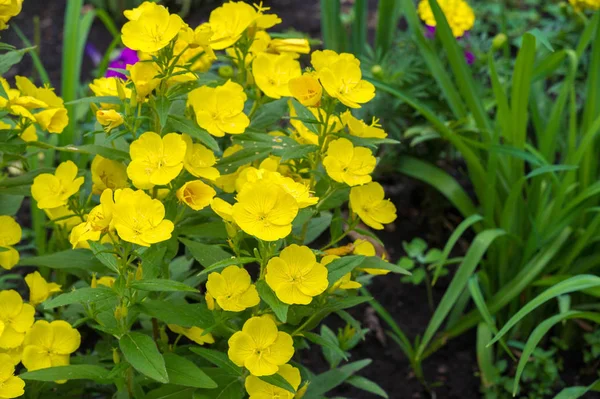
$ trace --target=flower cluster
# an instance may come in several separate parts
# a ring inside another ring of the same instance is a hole
[[[473,10],[465,0],[438,0],[438,3],[444,14],[455,37],[461,37],[474,26],[475,19],[475,14]],[[422,21],[424,21],[427,26],[432,27],[436,27],[436,22],[429,0],[421,0],[418,5],[418,13]]]

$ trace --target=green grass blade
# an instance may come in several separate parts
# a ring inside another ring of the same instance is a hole
[[[483,231],[476,236],[464,259],[441,300],[429,323],[422,340],[416,353],[416,359],[419,360],[433,337],[440,327],[461,293],[466,287],[468,281],[481,261],[491,243],[497,238],[505,234],[504,231],[497,229]]]
[[[28,53],[31,57],[35,68],[40,77],[41,81],[45,84],[51,84],[48,74],[41,60],[37,51],[33,50],[34,51],[28,51]],[[26,47],[33,47],[33,45],[17,25],[13,22],[11,22],[11,27]]]
[[[351,50],[359,59],[363,54],[367,42],[367,33],[368,11],[368,0],[356,0],[353,8],[354,12],[354,18],[351,30]]]
[[[561,282],[549,288],[525,305],[508,321],[493,339],[490,344],[497,342],[502,337],[516,324],[527,315],[546,302],[558,296],[595,287],[600,286],[600,277],[592,275],[580,275]]]
[[[340,52],[344,50],[345,31],[342,25],[341,18],[341,11],[340,0],[321,0],[321,27],[325,48]]]
[[[580,37],[579,42],[576,48],[577,59],[580,59],[584,53],[591,42],[593,37],[600,22],[600,13],[596,12],[592,19],[588,21],[585,28]]]
[[[394,39],[400,14],[400,4],[401,0],[379,0],[378,9],[377,13],[378,17],[375,40],[377,55],[380,60],[384,57],[391,47]]]
[[[498,375],[498,371],[495,366],[494,361],[494,356],[492,348],[487,347],[487,345],[491,339],[492,335],[492,331],[490,330],[489,326],[484,323],[480,323],[477,328],[476,349],[477,361],[479,368],[482,388],[488,389],[494,385]]]
[[[596,392],[600,391],[600,378],[593,383],[587,387],[583,386],[579,386],[569,387],[564,389],[557,394],[553,399],[577,399],[582,397],[590,391],[594,391]]]
[[[105,10],[100,8],[95,8],[95,12],[97,16],[103,23],[107,29],[111,34],[114,38],[118,38],[121,36],[119,28],[117,27],[112,18]]]

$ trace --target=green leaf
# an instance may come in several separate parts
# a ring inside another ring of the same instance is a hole
[[[183,117],[172,115],[168,115],[168,125],[173,129],[170,129],[178,132],[185,133],[199,140],[205,145],[216,153],[220,153],[220,150],[218,144],[214,138],[205,130],[199,127],[195,122],[190,120]]]
[[[139,372],[155,380],[164,384],[168,383],[169,379],[165,364],[165,361],[151,337],[137,332],[131,332],[119,339],[119,346],[126,360],[130,364]]]
[[[267,383],[283,389],[295,395],[296,391],[290,383],[283,377],[279,374],[272,374],[274,375],[267,376],[263,376],[259,377],[261,380]]]
[[[281,120],[282,116],[286,114],[287,108],[287,98],[282,98],[260,106],[257,110],[252,119],[248,129],[253,130],[269,130],[273,125],[278,124]]]
[[[22,59],[26,51],[22,50],[12,50],[14,51],[9,51],[1,55],[0,56],[0,75],[5,75],[9,70],[12,66],[18,64]]]
[[[142,266],[143,276],[146,279],[153,279],[159,276],[161,272],[164,259],[167,248],[165,245],[156,244],[148,248],[139,256],[142,262]]]
[[[97,242],[89,241],[90,248],[96,258],[104,265],[114,272],[119,274],[119,265],[118,267],[116,256],[112,253],[112,249],[110,249],[106,246]]]
[[[225,259],[229,259],[233,260],[235,256],[216,245],[209,245],[183,238],[178,238],[190,251],[193,257],[205,268]]]
[[[16,215],[22,204],[24,197],[23,195],[13,195],[3,194],[0,187],[0,215],[7,215],[12,216]]]
[[[243,374],[242,369],[230,361],[226,354],[215,350],[205,348],[197,347],[191,347],[190,350],[195,353],[199,355],[213,364],[225,371],[229,374],[237,376],[241,376]]]
[[[296,159],[304,158],[309,154],[315,152],[320,148],[318,146],[311,144],[304,144],[298,145],[287,149],[280,153],[281,158],[281,162],[285,162],[289,160]]]
[[[318,135],[320,130],[319,122],[314,115],[308,108],[301,104],[295,99],[291,99],[292,105],[294,110],[295,110],[297,115],[297,119],[301,121],[308,130]]]
[[[198,290],[188,285],[178,281],[163,279],[144,279],[142,280],[136,280],[130,283],[130,287],[136,289],[145,291],[162,292],[176,292],[180,291],[187,292],[198,292]]]
[[[323,395],[344,382],[354,374],[361,370],[372,362],[371,359],[364,359],[356,362],[349,363],[343,366],[318,375],[311,380],[306,393],[304,399],[314,399],[319,398]]]
[[[168,98],[162,96],[155,98],[155,109],[158,116],[159,121],[161,128],[165,127],[169,114],[169,110],[171,106],[171,103]]]
[[[584,396],[587,393],[592,390],[596,391],[600,390],[600,379],[586,387],[580,386],[568,387],[559,392],[553,399],[577,399]]]
[[[319,216],[311,218],[311,219],[308,223],[304,241],[304,245],[307,245],[311,243],[321,236],[328,228],[330,226],[333,215],[329,212],[323,211]]]
[[[50,382],[64,380],[80,380],[84,379],[93,380],[97,382],[112,383],[111,381],[107,381],[109,376],[110,371],[100,366],[80,364],[82,365],[70,365],[54,367],[27,372],[19,375],[19,377],[25,380]]]
[[[272,150],[270,147],[267,148],[245,148],[219,160],[214,166],[223,174],[227,174],[234,173],[238,167],[249,164],[257,160],[266,159]]]
[[[317,334],[310,332],[305,332],[301,334],[305,337],[305,338],[314,343],[323,347],[325,347],[331,350],[337,354],[345,360],[347,360],[347,356],[345,352],[341,348],[330,341]]]
[[[335,190],[332,194],[326,197],[320,199],[320,201],[317,205],[317,209],[321,211],[327,210],[339,207],[347,201],[348,201],[350,189],[349,187],[344,187]]]
[[[487,347],[486,346],[492,338],[492,331],[487,323],[479,323],[477,330],[476,348],[477,360],[479,367],[482,387],[488,388],[494,385],[499,378],[499,374],[494,362],[494,353],[492,349]]]
[[[80,269],[88,271],[104,271],[106,270],[102,264],[94,257],[92,252],[86,249],[76,249],[57,252],[46,255],[31,257],[20,257],[19,266],[37,266],[48,267],[54,269],[67,269],[71,268],[76,269]]]
[[[62,294],[52,299],[48,300],[43,303],[44,309],[51,309],[62,306],[74,304],[88,305],[103,303],[109,301],[116,301],[117,295],[113,290],[107,287],[100,286],[96,288],[89,288],[89,287],[77,289],[73,291]]]
[[[535,28],[527,32],[528,33],[536,37],[537,40],[543,45],[551,52],[555,51],[550,42],[548,38],[547,34],[541,31],[537,28]]]
[[[175,302],[170,302],[162,300],[147,300],[137,306],[143,313],[169,324],[175,324],[184,327],[195,327],[207,328],[214,324],[214,318],[212,313],[206,306],[206,304],[191,304]]]
[[[390,263],[376,256],[367,256],[359,267],[363,268],[378,269],[388,270],[395,273],[406,275],[410,275],[412,273],[398,265]]]
[[[376,383],[364,377],[356,375],[349,377],[346,382],[351,385],[364,391],[372,393],[376,395],[387,399],[388,397],[387,393]]]
[[[197,390],[197,388],[193,387],[167,384],[160,387],[149,392],[145,395],[144,399],[197,399],[194,394]]]
[[[345,256],[334,260],[327,265],[326,266],[328,270],[328,279],[330,287],[341,278],[348,273],[352,272],[355,268],[362,264],[365,260],[365,256],[359,255],[354,255],[350,256]]]
[[[88,144],[82,145],[76,147],[72,146],[66,146],[61,148],[75,149],[79,152],[86,154],[93,155],[99,155],[105,158],[111,159],[117,161],[128,161],[130,157],[128,152],[119,150],[114,148],[93,144]]]
[[[273,311],[277,317],[281,322],[286,323],[287,321],[287,316],[289,305],[282,302],[276,295],[268,285],[265,280],[260,280],[256,282],[256,287],[260,297]]]
[[[170,353],[165,353],[164,358],[170,384],[199,388],[205,388],[209,389],[217,387],[217,383],[213,380],[195,364],[186,358]]]
[[[219,261],[207,267],[196,275],[201,276],[213,272],[215,272],[229,266],[234,265],[241,265],[256,262],[258,259],[251,257],[233,257],[235,258],[230,258]]]

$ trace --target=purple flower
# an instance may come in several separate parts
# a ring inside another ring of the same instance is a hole
[[[119,72],[111,70],[111,68],[116,69],[126,69],[127,65],[132,65],[138,62],[139,58],[136,51],[128,48],[124,48],[120,53],[118,57],[110,62],[107,70],[105,74],[106,77],[117,77],[122,79],[126,79],[125,75]]]
[[[433,39],[435,36],[436,28],[435,26],[425,25],[425,37],[429,39]]]
[[[466,61],[468,65],[472,65],[475,61],[475,56],[471,51],[465,50],[464,54],[465,56]]]

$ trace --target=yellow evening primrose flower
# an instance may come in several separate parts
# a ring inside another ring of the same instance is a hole
[[[225,172],[231,172],[227,174],[221,175],[216,179],[215,184],[218,188],[222,189],[225,193],[231,193],[235,192],[235,183],[240,171],[244,169],[247,165],[238,167],[234,170],[225,169]],[[223,153],[223,160],[244,148],[240,144],[234,144],[225,149]]]
[[[182,187],[177,190],[176,194],[178,199],[192,209],[196,211],[203,209],[209,205],[210,205],[216,193],[214,189],[200,180],[187,181]]]
[[[278,330],[276,325],[272,318],[265,316],[260,317],[253,317],[247,320],[241,330],[232,335],[228,342],[229,346],[228,355],[231,361],[238,366],[247,368],[253,376],[258,376],[274,375],[279,369],[279,367],[285,364],[290,360],[294,353],[293,341],[291,336],[287,333]]]
[[[114,195],[113,224],[119,236],[122,240],[144,246],[149,246],[152,244],[170,239],[174,226],[170,220],[164,219],[165,215],[165,209],[163,203],[157,199],[153,199],[141,190],[134,191],[127,188],[121,190],[117,190]]]
[[[253,375],[249,375],[245,381],[245,387],[250,399],[294,399],[295,394],[284,389],[268,383]],[[277,374],[284,378],[296,391],[301,383],[301,376],[299,370],[289,364],[284,364],[279,367]]]
[[[61,133],[68,124],[68,113],[66,108],[51,108],[39,112],[34,115],[36,121],[40,126],[44,130],[50,133]]]
[[[360,62],[353,54],[347,53],[338,53],[332,50],[316,50],[311,55],[311,64],[315,70],[315,71],[320,72],[325,69],[330,67],[337,62],[340,61],[353,64],[360,67]]]
[[[309,247],[292,244],[281,251],[278,257],[274,257],[269,260],[266,269],[266,279],[267,283],[281,301],[287,304],[301,304],[305,305],[311,303],[313,297],[318,296],[328,288],[328,272],[326,267],[316,261],[316,257]]]
[[[275,241],[285,237],[290,234],[292,228],[291,224],[298,212],[299,207],[294,197],[277,184],[269,182],[260,182],[245,187],[236,197],[237,201],[233,206],[233,218],[237,225],[245,232],[262,240],[269,241]]]
[[[239,312],[259,304],[260,300],[255,286],[252,282],[249,273],[244,269],[240,267],[232,265],[225,268],[220,273],[214,272],[209,274],[207,284],[206,282],[207,295],[214,299],[223,310],[235,312]]]
[[[376,165],[376,159],[368,148],[362,147],[354,147],[351,141],[341,138],[330,142],[327,151],[327,156],[323,159],[323,164],[329,176],[334,180],[341,183],[345,183],[352,187],[370,182],[372,179],[370,175],[373,171]]]
[[[61,291],[61,286],[55,283],[49,283],[36,271],[25,276],[25,281],[29,289],[29,301],[32,306],[36,306],[43,302],[47,299],[53,294],[57,293]]]
[[[375,87],[369,82],[362,79],[362,73],[359,64],[353,62],[349,62],[343,59],[341,59],[328,66],[323,68],[318,72],[320,81],[324,88],[330,96],[336,98],[345,105],[352,108],[360,108],[360,104],[366,103],[373,99],[375,95]]]
[[[9,270],[19,262],[20,256],[18,251],[11,246],[18,244],[21,240],[22,234],[22,230],[20,226],[12,217],[4,215],[0,215],[0,226],[3,226],[0,230],[0,248],[5,249],[0,252],[0,267]]]
[[[15,76],[16,85],[23,95],[26,95],[28,99],[33,99],[37,103],[42,105],[43,110],[38,112],[33,115],[35,120],[42,129],[51,133],[61,133],[68,124],[69,119],[67,111],[64,106],[64,102],[60,97],[55,94],[54,89],[47,87],[36,87],[28,78],[20,76]],[[20,103],[23,97],[17,99],[17,103]],[[21,103],[26,108],[28,108],[27,104]]]
[[[155,2],[149,1],[145,1],[137,7],[133,9],[129,10],[125,10],[123,13],[126,18],[130,21],[134,21],[139,19],[139,18],[143,12],[151,10],[158,6]]]
[[[244,104],[247,98],[242,86],[232,81],[228,81],[224,84],[215,88],[203,86],[193,90],[188,94],[187,104],[193,108],[198,125],[205,129],[214,136],[219,137],[223,137],[225,133],[234,134],[242,134],[248,126],[250,122],[249,118],[244,114]]]
[[[12,361],[10,355],[4,353],[0,353],[0,399],[10,399],[19,397],[24,395],[24,390],[25,384],[23,380],[17,376],[15,376],[15,366]],[[0,11],[2,10],[2,6],[0,4]]]
[[[108,189],[117,190],[115,189],[125,188],[129,186],[127,175],[127,168],[123,163],[105,158],[97,154],[92,161],[91,167],[92,183],[92,190],[93,194],[101,194],[104,190]]]
[[[353,244],[354,247],[353,252],[354,255],[373,256],[377,256],[375,248],[372,243],[366,240],[362,239],[356,239]],[[369,274],[374,275],[387,275],[390,271],[385,269],[367,268],[360,268],[357,270],[363,271]]]
[[[354,136],[365,138],[387,138],[387,133],[383,130],[379,124],[377,119],[373,118],[372,124],[368,125],[363,121],[354,117],[350,111],[348,110],[341,115],[341,120],[348,128],[349,133]]]
[[[130,74],[130,78],[134,85],[136,92],[138,101],[143,101],[160,83],[160,79],[156,77],[159,73],[157,65],[152,61],[140,61],[132,65],[128,63],[127,68]]]
[[[119,97],[119,92],[117,88],[118,84],[122,87],[127,98],[131,98],[131,89],[125,87],[123,80],[116,77],[104,77],[102,78],[95,79],[89,84],[89,88],[91,89],[95,96],[101,97],[102,96],[112,96]],[[114,104],[107,104],[107,106],[101,104],[103,108],[109,109],[114,107]]]
[[[99,285],[102,285],[106,287],[111,288],[113,287],[116,280],[116,278],[109,276],[104,276],[97,279],[98,280],[93,279],[92,281],[91,288],[95,288]]]
[[[31,327],[34,321],[35,308],[32,305],[23,303],[21,296],[13,290],[0,291],[0,349],[11,349],[19,347],[23,343],[26,333]]]
[[[100,240],[101,234],[109,231],[111,227],[114,204],[113,201],[113,191],[110,189],[105,189],[100,198],[100,204],[93,208],[88,215],[86,221],[74,227],[69,236],[69,240],[72,245],[73,249],[88,241],[96,241]]]
[[[123,124],[124,120],[122,115],[114,110],[110,109],[108,110],[98,110],[96,113],[96,117],[98,122],[104,129],[107,132]]]
[[[205,343],[212,344],[215,342],[213,336],[209,333],[204,334],[204,329],[196,327],[187,328],[172,324],[168,324],[168,328],[175,333],[186,337],[192,341],[200,345],[204,345]]]
[[[301,76],[301,70],[300,63],[289,54],[285,53],[280,55],[265,53],[260,53],[254,60],[252,64],[252,72],[257,86],[264,92],[266,96],[276,99],[287,96],[291,96],[290,90],[288,84],[291,79]]]
[[[347,273],[332,285],[332,290],[338,289],[342,289],[346,290],[351,289],[357,289],[363,286],[356,281],[352,281],[352,277],[351,273]],[[322,265],[326,266],[333,261],[340,258],[340,256],[334,255],[325,255],[321,260]]]
[[[9,20],[17,15],[21,12],[23,0],[2,0],[0,3],[0,31],[8,28],[7,24]]]
[[[240,1],[238,2],[229,2],[213,10],[210,15],[208,23],[213,31],[210,44],[213,49],[218,50],[222,50],[231,46],[237,42],[245,31],[256,19],[256,11],[252,6],[246,3]]]
[[[268,46],[268,50],[272,52],[279,53],[285,53],[310,54],[310,44],[307,39],[299,38],[283,38],[281,39],[274,39],[269,41]]]
[[[382,230],[384,224],[392,223],[396,218],[396,207],[390,200],[386,200],[384,191],[382,187],[379,183],[374,182],[358,187],[352,187],[349,197],[349,204],[352,211],[358,215],[362,221],[370,227],[377,230]]]
[[[319,106],[322,95],[322,87],[314,73],[304,73],[303,75],[289,80],[288,87],[291,95],[303,105],[309,107]]]
[[[216,162],[216,158],[213,152],[201,144],[197,143],[193,143],[192,138],[186,134],[182,134],[182,138],[186,144],[186,153],[183,161],[185,169],[191,174],[196,177],[199,177],[214,181],[219,178],[220,174],[218,170],[213,166]]]
[[[61,207],[43,209],[49,220],[56,225],[66,230],[66,231],[70,231],[73,227],[77,225],[83,220],[78,216],[66,206],[59,206]]]
[[[454,36],[459,37],[463,36],[465,32],[469,30],[473,27],[475,20],[475,14],[473,10],[465,0],[438,0],[438,3],[446,18]],[[418,13],[422,21],[429,26],[436,26],[436,21],[429,0],[421,0],[418,6]]]
[[[39,320],[31,327],[26,336],[24,342],[24,348],[22,358],[22,362],[26,369],[30,371],[59,366],[70,365],[70,355],[79,348],[81,341],[80,333],[67,322],[60,320],[50,322],[43,320]]]
[[[146,6],[139,14],[135,20],[131,20],[123,25],[121,30],[123,42],[128,48],[149,53],[153,53],[167,46],[171,40],[175,38],[184,24],[181,18],[175,14],[171,14],[164,6],[156,5],[152,6]]]
[[[36,176],[31,187],[31,191],[32,195],[36,201],[39,209],[56,208],[67,204],[69,197],[79,192],[80,187],[84,182],[84,177],[77,177],[78,169],[76,165],[71,161],[65,161],[58,166],[54,174],[45,173]]]
[[[163,137],[153,132],[147,132],[142,135],[130,145],[130,153],[132,161],[127,168],[127,174],[137,188],[142,189],[149,189],[156,185],[166,185],[179,175],[183,167],[183,162],[186,152],[186,144],[180,134],[174,133],[167,134]]]

